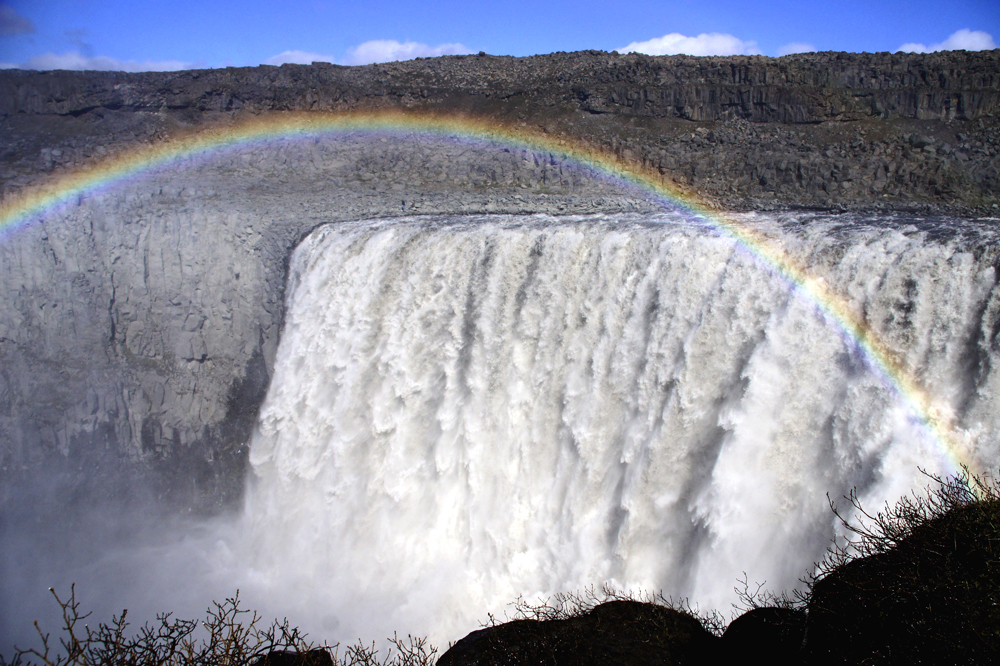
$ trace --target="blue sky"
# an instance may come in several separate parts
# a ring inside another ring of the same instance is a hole
[[[421,56],[474,52],[518,56],[585,49],[636,50],[653,54],[686,52],[695,55],[754,53],[772,56],[803,50],[877,51],[996,48],[1000,35],[1000,2],[996,0],[787,1],[757,2],[746,0],[582,0],[545,2],[516,0],[501,3],[449,0],[425,3],[390,0],[220,0],[0,0],[0,65],[48,69],[118,69],[135,70],[238,66],[322,60],[348,65]]]

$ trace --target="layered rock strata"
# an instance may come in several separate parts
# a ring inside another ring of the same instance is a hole
[[[923,54],[800,54],[776,59],[754,56],[698,58],[683,56],[659,57],[590,51],[530,57],[456,56],[356,67],[322,64],[135,74],[104,72],[0,72],[0,125],[7,140],[0,162],[5,190],[33,182],[49,170],[73,167],[124,145],[164,140],[183,128],[229,122],[244,115],[281,111],[324,111],[397,108],[472,114],[512,126],[544,131],[573,142],[588,144],[651,168],[728,208],[766,208],[786,206],[946,209],[957,213],[989,213],[997,204],[1000,179],[995,165],[1000,134],[1000,51]]]

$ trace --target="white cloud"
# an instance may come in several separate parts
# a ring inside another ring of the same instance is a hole
[[[791,54],[802,53],[815,52],[816,49],[811,43],[792,42],[781,47],[777,50],[778,57]]]
[[[432,46],[416,42],[401,43],[395,40],[371,40],[348,50],[344,58],[338,59],[330,55],[299,50],[288,50],[264,60],[265,64],[278,65],[287,63],[308,64],[315,62],[328,62],[349,65],[358,65],[405,60],[421,57],[467,54],[473,52],[461,43],[451,43]]]
[[[385,62],[407,60],[419,57],[432,57],[444,55],[453,55],[468,54],[472,52],[469,48],[459,43],[450,43],[433,46],[415,42],[409,42],[401,43],[395,40],[371,40],[349,50],[344,64],[357,65]]]
[[[620,53],[638,52],[650,55],[666,55],[685,54],[695,56],[720,55],[753,55],[761,53],[755,41],[744,41],[732,35],[721,33],[702,33],[695,37],[688,37],[679,33],[671,33],[661,37],[642,42],[633,42],[627,46],[616,49]]]
[[[197,63],[178,61],[146,61],[122,60],[106,56],[90,56],[84,55],[77,51],[72,51],[61,54],[47,53],[33,56],[26,62],[17,66],[24,69],[47,70],[101,70],[134,72],[149,71],[172,71],[195,68]]]
[[[975,51],[996,49],[997,45],[991,35],[983,31],[972,31],[968,29],[962,29],[955,32],[942,42],[928,46],[921,43],[906,43],[898,48],[897,52],[925,53],[946,50],[962,50]]]
[[[264,64],[279,65],[288,63],[299,64],[310,64],[313,62],[328,62],[332,63],[336,61],[334,57],[329,55],[298,50],[288,50],[264,60]]]

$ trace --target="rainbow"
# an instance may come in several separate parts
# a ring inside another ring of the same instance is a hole
[[[55,179],[43,185],[11,196],[0,203],[0,237],[5,236],[63,203],[157,167],[229,147],[242,146],[282,138],[352,132],[406,132],[468,139],[548,153],[638,188],[672,206],[685,209],[698,219],[734,239],[812,302],[861,351],[871,367],[911,405],[914,417],[922,421],[937,443],[947,466],[955,473],[964,468],[976,473],[969,437],[957,428],[952,413],[937,406],[933,398],[896,359],[894,354],[834,290],[821,279],[810,275],[781,248],[755,230],[726,215],[710,202],[677,185],[654,170],[625,162],[608,152],[523,128],[505,126],[476,117],[401,111],[362,111],[335,113],[296,113],[274,114],[241,121],[229,126],[197,131],[157,145],[141,147]]]

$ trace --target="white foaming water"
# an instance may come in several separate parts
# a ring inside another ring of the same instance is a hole
[[[918,470],[949,473],[943,453],[907,403],[821,310],[727,237],[668,215],[656,217],[414,219],[335,225],[315,231],[296,251],[291,270],[286,321],[271,384],[251,450],[253,472],[243,521],[250,601],[329,639],[381,638],[395,631],[428,634],[440,645],[459,638],[520,595],[532,597],[602,585],[661,592],[727,612],[739,578],[779,591],[794,588],[837,533],[827,502],[856,486],[865,505],[875,508],[927,483]],[[896,230],[852,220],[816,218],[798,228],[794,220],[746,216],[840,293],[979,446],[971,455],[984,469],[997,469],[1000,428],[996,233],[966,225],[961,233],[942,223]]]

